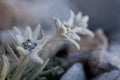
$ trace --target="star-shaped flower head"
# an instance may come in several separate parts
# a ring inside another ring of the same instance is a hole
[[[20,54],[22,53],[22,55],[28,55],[30,59],[36,62],[38,62],[42,64],[43,62],[43,61],[38,55],[38,54],[40,51],[40,49],[41,51],[43,47],[47,42],[49,37],[41,37],[43,36],[42,33],[41,27],[39,24],[32,33],[32,31],[30,27],[28,25],[26,28],[25,33],[20,32],[20,30],[16,27],[13,28],[13,31],[10,31],[10,33],[16,45],[17,50],[21,53]],[[40,40],[39,38],[40,36]]]
[[[59,37],[60,37],[69,41],[75,45],[79,50],[80,48],[80,47],[78,43],[76,42],[81,40],[80,39],[80,38],[75,31],[74,28],[70,27],[71,26],[66,26],[58,19],[54,17],[53,16],[53,20],[55,24],[56,28],[56,36]]]
[[[71,9],[70,14],[70,18],[66,21],[63,22],[65,26],[67,26],[74,27],[76,32],[79,34],[86,35],[94,36],[93,32],[91,31],[87,28],[88,26],[89,16],[85,15],[87,16],[83,16],[82,13],[83,12],[78,12],[76,16],[75,14]]]
[[[84,17],[82,14],[82,12],[78,12],[76,16],[75,17],[75,24],[78,26],[84,27],[88,27],[89,16],[85,15]]]

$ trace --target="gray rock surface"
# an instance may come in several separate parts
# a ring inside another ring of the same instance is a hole
[[[91,54],[88,64],[89,62],[90,69],[93,74],[97,75],[107,71],[112,71],[110,70],[119,69],[120,71],[120,61],[119,57],[118,57],[113,54],[109,54],[108,52],[104,51],[96,51]]]
[[[64,74],[60,80],[86,80],[86,77],[83,69],[83,65],[79,63],[75,63],[69,70],[68,68],[68,71]]]
[[[112,54],[120,58],[120,43],[119,45],[116,41],[116,43],[111,43],[109,47],[109,51],[111,55]]]
[[[112,71],[108,73],[105,73],[91,80],[120,80],[120,71],[115,71],[117,70],[113,71]]]
[[[86,36],[82,36],[80,41],[80,45],[81,47],[80,52],[83,52],[91,50],[106,50],[108,47],[108,39],[106,35],[105,34],[103,29],[98,29],[94,31],[94,37]]]

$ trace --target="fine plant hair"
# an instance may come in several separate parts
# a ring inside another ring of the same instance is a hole
[[[87,16],[83,16],[81,12],[77,12],[79,13],[75,15],[73,11],[71,9],[70,13],[70,17],[68,20],[64,21],[60,21],[58,18],[54,17],[53,16],[53,21],[56,27],[56,32],[52,35],[45,36],[40,24],[33,30],[32,30],[30,26],[27,26],[23,34],[17,27],[13,27],[13,29],[9,31],[10,37],[12,38],[12,42],[15,48],[13,51],[13,48],[6,42],[8,41],[4,41],[0,47],[0,80],[34,80],[40,75],[42,75],[51,71],[53,71],[59,68],[59,65],[55,67],[51,68],[53,69],[44,70],[46,66],[50,59],[52,59],[56,54],[56,53],[64,43],[68,42],[72,44],[79,50],[80,50],[80,46],[78,42],[79,40],[80,42],[80,35],[88,35],[92,37],[94,36],[93,32],[88,29],[88,23],[89,17]]]

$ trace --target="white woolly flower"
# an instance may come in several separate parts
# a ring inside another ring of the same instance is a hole
[[[82,13],[82,12],[78,12],[76,16],[75,17],[75,24],[78,26],[84,27],[88,27],[89,16],[85,15],[87,16],[83,16]]]
[[[68,26],[73,27],[77,30],[75,30],[78,34],[87,35],[94,36],[93,32],[91,31],[87,28],[88,26],[89,16],[84,16],[83,17],[82,12],[78,12],[76,16],[72,10],[70,12],[70,18],[66,21],[62,22],[64,23],[64,25]]]
[[[75,28],[69,27],[71,26],[66,26],[58,19],[54,17],[53,16],[53,20],[55,24],[56,28],[56,35],[59,37],[64,38],[68,40],[72,43],[79,49],[80,49],[80,47],[78,43],[77,44],[76,40],[79,41],[80,41],[80,37],[79,37],[74,29]]]
[[[43,37],[42,36],[43,35],[39,33],[41,32],[42,33],[42,32],[40,25],[38,25],[32,33],[32,31],[30,27],[28,26],[27,26],[24,34],[23,35],[17,27],[14,27],[12,32],[10,32],[10,33],[16,44],[17,50],[24,55],[28,55],[30,59],[36,62],[38,62],[42,64],[43,62],[43,61],[38,55],[39,51],[43,49],[42,48],[46,43],[48,40],[48,38],[44,37],[46,38],[40,38],[42,39],[38,40],[38,37]],[[41,35],[41,36],[38,36],[40,35]]]

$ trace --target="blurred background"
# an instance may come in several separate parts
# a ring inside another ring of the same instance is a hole
[[[44,29],[47,34],[52,33],[50,34],[54,33],[55,30],[54,25],[52,20],[52,16],[54,16],[60,19],[61,20],[67,20],[69,17],[69,12],[71,8],[76,14],[78,11],[82,11],[84,15],[89,15],[90,19],[89,24],[89,28],[94,31],[95,30],[98,28],[102,28],[107,36],[109,41],[109,43],[117,43],[117,45],[120,41],[120,35],[119,37],[120,31],[120,8],[119,10],[120,4],[120,0],[0,0],[0,32],[2,36],[2,40],[9,40],[8,35],[8,29],[10,29],[14,26],[18,26],[21,30],[23,30],[25,26],[29,25],[33,27],[38,26],[36,25],[41,24],[43,29]]]

